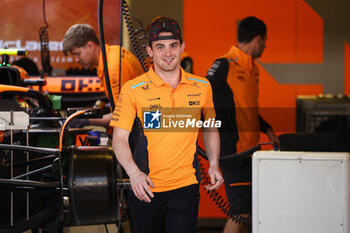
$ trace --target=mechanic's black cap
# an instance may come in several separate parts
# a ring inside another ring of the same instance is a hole
[[[181,31],[180,27],[176,21],[170,18],[166,17],[159,17],[154,20],[151,24],[149,30],[149,46],[151,46],[153,41],[163,40],[174,39],[179,39],[181,44],[182,44],[182,40]],[[174,35],[168,36],[159,36],[157,35],[161,32],[170,32]]]

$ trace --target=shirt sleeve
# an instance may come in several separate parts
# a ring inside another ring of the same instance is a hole
[[[206,89],[206,93],[207,93],[205,101],[205,105],[204,103],[202,111],[204,118],[204,120],[208,120],[210,118],[215,118],[216,116],[213,102],[213,98],[212,89],[210,83],[208,83]]]
[[[260,113],[259,115],[260,131],[264,133],[266,133],[268,129],[273,128],[261,117]]]
[[[206,77],[208,79],[211,84],[213,89],[217,89],[218,88],[226,83],[227,73],[228,75],[229,64],[228,60],[225,58],[221,58],[216,60],[215,61],[211,67],[208,71]]]
[[[129,80],[134,78],[144,73],[144,71],[140,62],[132,53],[126,50],[125,49],[123,55],[122,60],[122,64],[124,64],[127,68],[129,71]]]
[[[111,123],[110,121],[110,126],[112,126],[124,129],[130,132],[132,128],[136,114],[136,106],[132,93],[131,89],[128,85],[124,85],[121,91],[113,113]]]

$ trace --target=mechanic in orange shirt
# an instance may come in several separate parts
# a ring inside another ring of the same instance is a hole
[[[260,131],[266,133],[271,141],[278,147],[280,142],[271,127],[259,114],[258,98],[259,88],[259,71],[255,59],[261,56],[265,48],[265,43],[267,38],[266,27],[265,23],[255,17],[247,17],[240,22],[238,30],[238,46],[232,46],[227,54],[216,60],[208,72],[206,77],[211,83],[213,90],[214,104],[218,119],[222,121],[222,126],[219,130],[220,136],[220,156],[226,155],[247,150],[255,146],[259,143]],[[227,198],[234,213],[247,218],[251,218],[252,205],[251,168],[251,159],[233,160],[229,162],[224,162],[220,164],[223,173]],[[250,230],[244,226],[239,224],[231,219],[228,219],[223,233],[230,233],[247,232]]]
[[[132,189],[129,199],[129,205],[136,233],[195,233],[198,213],[199,197],[199,185],[200,173],[196,154],[198,131],[202,125],[196,123],[214,121],[215,116],[210,83],[204,78],[187,73],[180,66],[180,58],[185,46],[182,40],[180,28],[175,20],[165,17],[160,17],[152,23],[149,32],[149,44],[146,50],[154,62],[148,72],[126,83],[123,87],[110,125],[114,126],[113,139],[113,146],[116,157],[129,176]],[[215,190],[222,184],[223,180],[218,164],[219,148],[219,137],[217,129],[212,125],[207,127],[203,124],[203,136],[210,165],[208,172],[212,182],[205,187],[209,190]],[[132,140],[129,147],[129,135]],[[204,116],[203,122],[201,117],[202,112]]]
[[[71,54],[82,67],[87,69],[97,67],[97,74],[101,81],[108,98],[108,94],[104,77],[104,69],[102,59],[102,53],[100,47],[100,42],[93,28],[87,24],[75,24],[68,29],[63,40],[63,51],[65,55]],[[129,51],[124,48],[121,49],[121,79],[119,84],[119,61],[120,45],[109,45],[105,44],[109,76],[113,97],[114,103],[116,103],[119,95],[119,85],[122,86],[127,81],[135,77],[144,73],[141,65],[137,58]],[[78,121],[81,127],[85,124],[93,124],[107,126],[112,118],[112,113],[103,116],[103,119],[89,119],[89,123],[85,118]]]

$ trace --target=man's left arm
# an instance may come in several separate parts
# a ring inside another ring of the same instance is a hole
[[[211,184],[208,184],[205,188],[210,191],[215,190],[219,188],[223,182],[223,178],[221,172],[219,168],[219,161],[220,143],[220,139],[218,131],[216,128],[203,128],[203,130],[202,134],[207,156],[209,161],[210,166],[208,170],[208,174],[211,180]]]
[[[271,143],[275,144],[273,145],[279,148],[280,146],[280,142],[277,136],[270,125],[262,118],[260,114],[259,115],[260,131],[266,134],[268,137]]]
[[[217,128],[213,127],[206,128],[204,126],[202,129],[202,135],[206,152],[210,165],[208,170],[208,174],[212,182],[205,187],[208,190],[214,190],[218,189],[223,182],[223,178],[219,167],[220,145],[220,137]],[[202,109],[202,115],[204,120],[215,119],[216,116],[213,101],[212,89],[210,83],[208,82],[207,88],[205,92],[206,93],[205,102]]]

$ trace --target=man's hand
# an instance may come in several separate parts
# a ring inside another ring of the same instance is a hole
[[[203,139],[206,150],[206,152],[209,162],[210,166],[208,170],[208,174],[211,180],[211,183],[205,186],[205,189],[210,190],[208,191],[216,190],[220,187],[223,182],[223,178],[221,172],[219,168],[219,161],[220,143],[220,139],[218,131],[216,128],[210,128],[208,129],[204,128],[203,131]]]
[[[208,191],[216,190],[220,187],[224,180],[223,179],[221,172],[219,168],[219,165],[211,165],[208,170],[208,174],[211,180],[211,183],[205,186],[205,189],[210,190]]]
[[[273,143],[275,147],[279,148],[280,146],[280,142],[278,138],[274,132],[270,127],[266,132],[267,135],[271,143]]]
[[[138,168],[133,159],[128,140],[129,138],[130,132],[122,128],[114,127],[113,134],[113,141],[112,141],[114,152],[118,161],[122,166],[125,170],[129,176],[132,189],[135,195],[139,200],[147,202],[151,202],[151,200],[154,196],[149,186],[153,187],[154,189],[154,185],[150,178]]]
[[[130,182],[133,191],[135,195],[139,200],[147,202],[151,202],[151,198],[155,197],[154,196],[150,188],[149,187],[150,185],[153,189],[154,187],[154,186],[150,178],[144,173],[139,170],[138,171],[134,171],[129,174]]]

